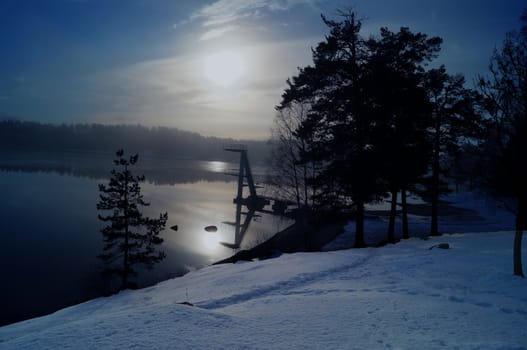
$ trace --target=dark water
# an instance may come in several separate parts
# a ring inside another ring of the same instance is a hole
[[[102,250],[101,230],[103,223],[97,220],[98,183],[107,183],[112,158],[104,155],[78,156],[70,154],[59,158],[48,155],[3,157],[0,163],[0,265],[0,275],[3,280],[0,289],[0,325],[52,312],[62,307],[102,295],[105,285],[99,274],[100,263],[96,257]],[[168,257],[151,271],[142,271],[138,283],[143,286],[176,276],[231,255],[233,251],[219,244],[220,240],[233,243],[234,228],[222,222],[234,220],[234,206],[232,202],[236,189],[235,178],[223,174],[238,166],[234,163],[154,159],[144,158],[137,172],[146,174],[147,182],[142,184],[142,192],[151,205],[143,210],[146,215],[156,216],[161,212],[168,212],[167,228],[162,234],[165,241],[162,248]],[[256,219],[242,243],[242,249],[251,246],[284,227],[287,223],[265,215]],[[218,233],[207,233],[203,228],[208,225],[217,225]],[[178,225],[178,232],[167,229],[173,225]]]

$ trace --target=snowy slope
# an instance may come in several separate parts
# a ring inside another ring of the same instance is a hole
[[[0,349],[338,349],[527,349],[527,280],[511,276],[511,256],[512,232],[489,233],[448,235],[430,240],[413,239],[381,248],[284,255],[270,260],[207,267],[143,290],[123,292],[113,297],[98,299],[62,310],[51,315],[0,328]],[[427,248],[440,242],[448,242],[452,248],[448,250]],[[177,304],[184,301],[195,303],[194,307]]]

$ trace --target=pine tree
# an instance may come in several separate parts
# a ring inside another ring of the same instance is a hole
[[[361,22],[353,11],[340,12],[343,21],[334,21],[322,16],[323,21],[330,31],[325,40],[319,43],[313,51],[313,66],[308,66],[299,70],[299,74],[288,81],[288,87],[282,96],[282,101],[278,109],[282,109],[294,103],[303,103],[311,105],[307,117],[298,128],[297,135],[311,141],[303,157],[310,157],[302,161],[320,162],[323,166],[312,181],[317,189],[315,200],[320,207],[348,207],[351,203],[356,209],[356,224],[355,247],[364,247],[364,212],[366,203],[378,197],[378,186],[376,172],[377,158],[369,138],[371,126],[369,118],[369,99],[364,94],[364,67],[367,62],[366,43],[359,33],[361,28]]]
[[[139,208],[150,205],[143,198],[139,183],[145,180],[144,176],[134,176],[129,168],[137,163],[138,155],[132,156],[128,159],[124,158],[124,151],[119,149],[116,153],[117,158],[113,163],[119,168],[111,170],[111,177],[108,185],[99,184],[100,200],[97,206],[98,210],[111,212],[107,215],[98,215],[99,220],[108,223],[101,231],[104,243],[103,253],[98,256],[105,264],[102,274],[117,275],[121,277],[121,289],[134,288],[135,284],[129,280],[129,276],[136,276],[137,272],[133,267],[139,264],[151,268],[165,257],[164,252],[155,250],[164,240],[158,236],[164,228],[168,217],[166,212],[157,218],[144,217]]]
[[[481,117],[474,108],[477,97],[473,91],[464,87],[465,79],[461,74],[449,75],[443,65],[438,68],[429,70],[425,79],[425,85],[432,107],[432,116],[430,128],[430,142],[432,146],[431,169],[431,177],[424,180],[428,182],[427,190],[424,194],[429,197],[431,204],[431,222],[430,235],[435,236],[440,235],[438,226],[439,206],[440,195],[448,191],[447,183],[442,179],[446,175],[448,160],[459,153],[464,143],[469,143],[480,134]]]
[[[367,86],[376,125],[373,140],[382,155],[381,164],[381,175],[391,196],[390,218],[387,238],[389,242],[394,242],[397,195],[400,190],[402,203],[403,238],[409,238],[406,202],[406,193],[426,171],[428,157],[427,146],[427,129],[429,122],[429,103],[422,82],[425,71],[424,66],[438,54],[442,40],[438,37],[430,37],[422,33],[414,33],[403,26],[398,32],[392,32],[386,28],[380,28],[380,38],[370,38],[368,45],[372,53],[369,61],[368,70],[369,82]]]

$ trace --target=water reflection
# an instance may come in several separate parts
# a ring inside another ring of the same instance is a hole
[[[230,169],[227,167],[227,163],[222,161],[208,161],[210,162],[205,162],[205,166],[208,171],[215,173],[224,173],[228,171]]]
[[[144,213],[155,215],[156,208],[167,211],[169,216],[167,227],[178,225],[178,231],[164,230],[163,237],[167,243],[180,245],[184,250],[207,256],[206,263],[210,263],[219,257],[230,253],[229,249],[216,249],[212,251],[203,247],[203,237],[211,234],[204,230],[204,226],[215,225],[219,228],[216,237],[225,237],[229,228],[220,223],[233,216],[232,194],[234,186],[233,182],[220,182],[198,181],[200,182],[171,185],[161,185],[145,184],[143,188],[144,196],[152,203]]]
[[[80,153],[72,152],[56,154],[43,152],[9,153],[0,152],[0,171],[38,173],[42,172],[79,177],[85,177],[93,179],[107,179],[112,166],[113,154],[99,153]],[[233,180],[225,174],[238,166],[237,164],[220,161],[206,161],[147,155],[140,155],[135,171],[139,174],[144,174],[148,182],[157,185],[188,183],[193,183],[201,181],[222,181],[229,182]],[[262,167],[256,167],[256,176],[259,181],[263,181],[264,171]]]
[[[216,252],[223,248],[220,244],[221,240],[219,235],[215,232],[205,232],[207,233],[201,235],[202,239],[201,238],[202,246],[209,254],[218,253]]]
[[[103,287],[99,273],[100,263],[96,257],[102,249],[101,224],[97,219],[98,184],[105,182],[111,168],[111,158],[95,156],[91,159],[48,159],[44,157],[27,159],[12,156],[0,158],[0,192],[3,196],[0,206],[0,240],[0,274],[6,279],[0,291],[0,325],[51,312],[59,308],[101,295]],[[145,285],[176,276],[229,256],[234,252],[218,242],[233,242],[235,228],[225,223],[234,220],[235,208],[233,201],[236,191],[235,178],[222,174],[238,165],[220,162],[179,161],[174,163],[141,158],[145,175],[156,180],[142,184],[142,192],[151,205],[145,208],[144,214],[150,216],[167,211],[169,216],[166,230],[161,233],[165,241],[162,248],[168,257],[147,274],[141,274],[140,285]],[[276,232],[281,226],[273,218],[263,216],[253,222],[241,245],[242,249],[250,247]],[[207,225],[214,225],[219,229],[213,233],[203,230]],[[167,228],[178,224],[177,233]]]

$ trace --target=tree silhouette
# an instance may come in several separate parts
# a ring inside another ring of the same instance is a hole
[[[378,158],[375,148],[371,147],[370,132],[369,98],[364,93],[365,74],[368,54],[364,39],[360,36],[361,22],[353,11],[340,12],[342,21],[334,21],[321,16],[330,31],[325,40],[319,43],[313,51],[313,65],[300,69],[299,74],[288,81],[288,87],[282,96],[281,109],[293,103],[308,103],[310,107],[307,117],[297,131],[301,137],[311,140],[310,151],[305,156],[310,157],[309,161],[320,162],[324,165],[314,179],[317,190],[317,201],[320,205],[330,207],[346,207],[352,205],[356,208],[356,224],[355,247],[364,247],[364,212],[366,203],[379,197],[379,188],[377,172]]]
[[[364,213],[365,203],[380,200],[387,191],[392,195],[392,207],[388,241],[394,241],[394,225],[397,193],[402,190],[404,236],[408,237],[408,223],[406,213],[406,192],[427,169],[427,132],[430,116],[430,104],[423,85],[424,65],[436,56],[440,49],[441,39],[420,33],[414,33],[404,26],[397,33],[381,27],[380,37],[366,40],[360,35],[361,23],[354,12],[341,12],[342,21],[332,21],[322,16],[324,23],[330,28],[330,34],[313,51],[313,65],[300,69],[298,75],[289,80],[278,110],[283,110],[298,102],[309,107],[307,115],[295,133],[309,141],[304,160],[316,161],[324,166],[314,179],[319,203],[329,206],[347,207],[352,203],[356,214],[356,247],[364,246]]]
[[[471,90],[464,87],[465,79],[461,74],[449,75],[444,66],[428,71],[425,78],[425,87],[429,97],[431,105],[430,143],[432,147],[431,168],[431,175],[428,179],[424,197],[430,200],[432,209],[430,234],[434,236],[439,235],[438,223],[439,207],[440,194],[449,191],[443,178],[447,170],[449,161],[458,153],[463,143],[478,137],[481,132],[481,117],[474,108],[477,98],[476,94]]]
[[[375,135],[374,140],[381,154],[381,174],[391,195],[391,206],[387,240],[393,243],[396,211],[397,195],[400,190],[402,199],[403,238],[409,238],[406,199],[406,192],[427,169],[427,129],[429,122],[429,104],[423,85],[424,65],[436,56],[439,51],[442,40],[438,37],[430,37],[421,33],[414,33],[404,26],[397,32],[392,32],[386,28],[381,28],[380,38],[372,38],[367,42],[371,54],[368,67],[370,79],[368,86],[368,92],[372,100],[371,106],[376,125],[373,131]]]
[[[271,130],[272,138],[270,141],[272,145],[270,163],[273,176],[269,176],[269,182],[273,186],[276,196],[285,200],[296,203],[298,208],[310,208],[314,206],[314,200],[316,189],[313,185],[313,179],[317,170],[317,164],[312,161],[302,161],[309,158],[305,156],[309,151],[310,140],[303,137],[297,132],[298,129],[306,119],[309,108],[309,105],[300,103],[292,103],[287,107],[279,109],[277,114],[274,120],[274,124]]]
[[[121,289],[134,288],[136,284],[129,280],[129,276],[136,276],[137,272],[133,267],[139,264],[151,268],[165,257],[164,252],[156,250],[156,246],[160,245],[164,240],[158,236],[164,228],[167,220],[167,213],[161,214],[156,218],[144,217],[139,208],[150,205],[144,201],[139,183],[145,180],[144,176],[134,176],[129,168],[137,163],[138,155],[132,156],[128,159],[124,158],[124,151],[119,149],[116,153],[117,158],[113,163],[119,168],[111,170],[111,177],[108,185],[100,184],[99,189],[101,193],[97,209],[101,211],[110,211],[108,215],[97,215],[101,221],[108,223],[101,231],[104,243],[103,253],[98,256],[105,264],[103,274],[115,274],[121,277]]]
[[[516,215],[515,226],[516,230],[514,242],[513,258],[514,274],[524,277],[521,252],[523,232],[527,227],[527,182],[525,176],[525,166],[527,159],[527,9],[525,9],[521,18],[523,24],[521,30],[517,32],[509,32],[506,36],[501,50],[495,50],[491,58],[490,71],[490,77],[481,77],[479,83],[480,90],[486,98],[486,108],[492,118],[490,122],[491,150],[488,170],[490,174],[489,183],[494,190],[501,194],[516,200],[516,205],[513,209]]]

